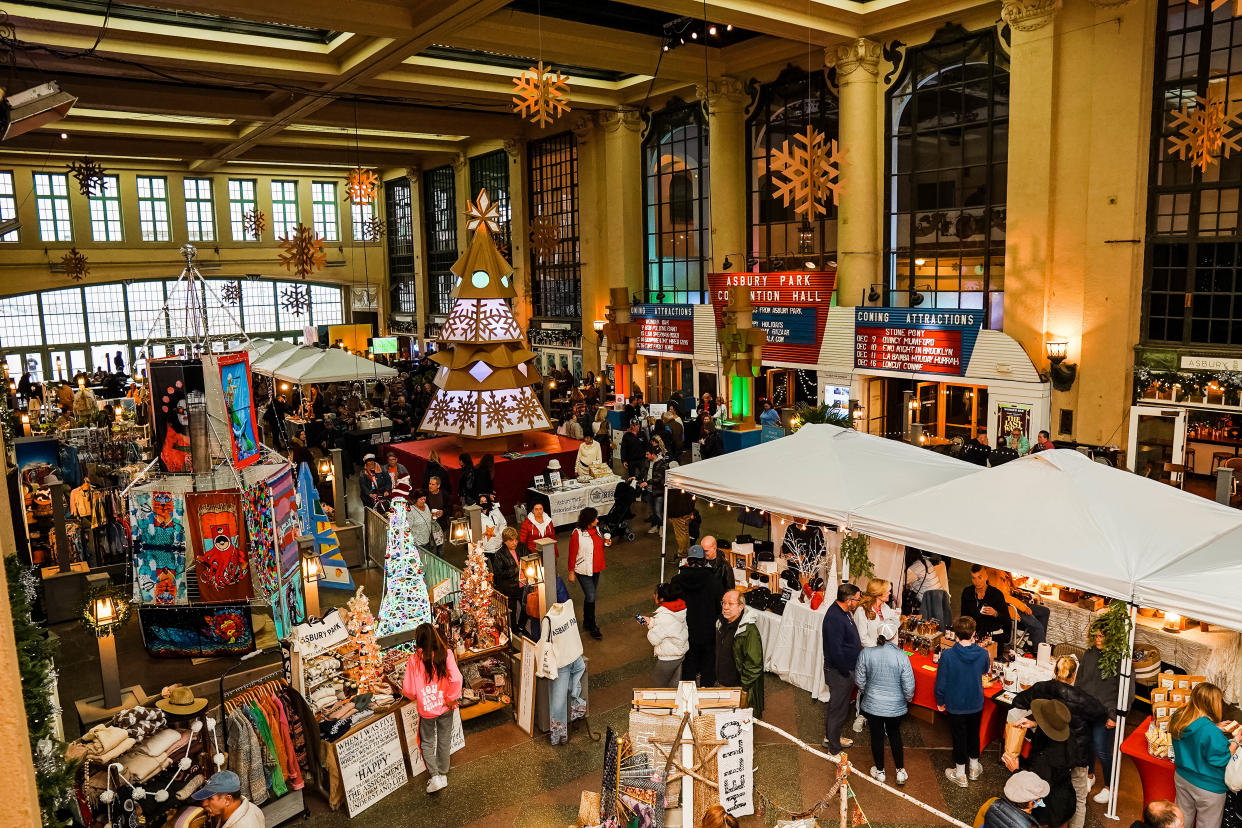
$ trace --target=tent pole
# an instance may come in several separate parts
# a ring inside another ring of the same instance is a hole
[[[1114,728],[1114,737],[1112,770],[1108,781],[1110,794],[1105,816],[1110,819],[1117,820],[1118,786],[1122,761],[1121,747],[1125,734],[1126,717],[1131,687],[1134,681],[1132,659],[1135,642],[1137,606],[1131,601],[1129,608],[1130,630],[1128,646],[1119,668],[1120,676],[1118,691],[1116,724]]]
[[[664,490],[664,496],[662,504],[662,518],[661,533],[660,556],[660,583],[664,582],[664,577],[667,541],[668,511],[669,487],[666,482]]]

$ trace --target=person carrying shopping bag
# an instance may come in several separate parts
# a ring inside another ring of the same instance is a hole
[[[549,694],[549,723],[551,745],[568,744],[568,727],[570,723],[586,716],[587,706],[581,692],[586,669],[579,629],[572,601],[566,600],[549,607],[547,614],[541,621],[541,632],[536,675],[551,682]]]

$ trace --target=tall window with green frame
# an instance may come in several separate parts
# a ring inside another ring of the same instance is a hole
[[[297,182],[290,180],[271,180],[272,216],[271,226],[276,239],[293,238],[299,221],[297,194]]]
[[[983,309],[987,328],[1001,329],[1003,321],[1008,131],[1009,57],[994,27],[973,33],[949,23],[936,32],[928,43],[909,49],[901,75],[887,95],[887,214],[885,267],[889,305]]]
[[[101,186],[98,186],[88,198],[93,242],[119,242],[123,240],[123,232],[121,210],[121,201],[119,193],[119,177],[110,175],[105,175]]]
[[[187,178],[183,179],[188,239],[192,241],[216,241],[215,229],[214,202],[212,189],[213,183],[211,178]]]
[[[665,108],[653,115],[649,131],[643,143],[644,165],[644,222],[646,253],[646,294],[648,302],[699,303],[706,300],[706,269],[710,253],[710,229],[708,225],[708,131],[702,106],[673,98]]]
[[[316,181],[311,184],[312,196],[312,212],[313,230],[324,241],[339,241],[337,191],[336,182]]]
[[[162,242],[171,240],[168,195],[166,178],[138,176],[136,180],[141,237],[144,242]]]
[[[1242,117],[1242,17],[1233,3],[1200,5],[1182,0],[1161,0],[1158,13],[1146,244],[1146,259],[1141,341],[1176,346],[1242,346],[1242,235],[1239,231],[1239,203],[1242,190],[1242,153],[1223,154],[1219,145],[1195,164],[1193,150],[1182,152],[1187,135],[1175,113],[1182,109],[1192,116],[1201,109],[1196,98],[1222,110],[1227,135],[1237,141],[1242,131],[1229,120]]]
[[[259,241],[258,236],[247,231],[245,221],[246,214],[257,211],[256,179],[228,179],[229,216],[232,240],[237,241]]]
[[[802,267],[807,259],[818,265],[834,259],[837,243],[837,207],[828,200],[827,214],[811,220],[797,214],[793,203],[787,206],[775,196],[778,179],[774,177],[771,165],[772,153],[787,144],[790,150],[801,145],[796,136],[805,134],[808,126],[822,133],[829,142],[839,136],[839,101],[828,81],[828,70],[819,69],[812,72],[790,65],[772,82],[761,87],[756,105],[747,121],[750,161],[748,168],[749,257],[755,261],[754,270],[767,271]],[[728,251],[736,260],[741,251]]]
[[[73,238],[68,190],[68,178],[67,174],[35,173],[33,178],[36,207],[39,223],[40,240],[44,242],[72,242]]]
[[[12,171],[0,171],[0,221],[8,221],[17,218],[17,204],[15,190],[15,179]],[[14,243],[19,241],[19,230],[13,230],[0,235],[0,242],[7,242]]]

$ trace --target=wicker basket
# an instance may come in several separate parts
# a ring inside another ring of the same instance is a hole
[[[1134,676],[1137,683],[1146,686],[1153,686],[1157,684],[1157,679],[1162,662],[1159,650],[1149,646],[1135,648],[1133,663]]]

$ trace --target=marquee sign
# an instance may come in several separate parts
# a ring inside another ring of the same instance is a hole
[[[673,355],[692,356],[694,351],[694,304],[641,304],[631,307],[631,318],[640,325],[637,348],[638,353],[653,355]]]
[[[821,344],[835,285],[835,270],[823,271],[760,273],[714,273],[708,275],[709,295],[718,327],[722,324],[722,312],[728,304],[729,287],[742,286],[750,288],[754,325],[767,333],[767,341],[763,349],[763,360],[811,365],[818,364]]]
[[[859,307],[855,310],[855,368],[960,376],[965,373],[979,330],[983,327],[983,310],[935,309],[924,310],[907,308]]]

